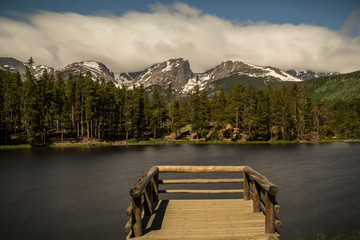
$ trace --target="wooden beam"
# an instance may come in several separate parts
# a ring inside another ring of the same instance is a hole
[[[167,179],[163,180],[159,180],[159,184],[182,184],[199,183],[241,183],[245,180],[241,179]]]
[[[250,200],[250,196],[249,195],[250,191],[249,176],[245,171],[243,174],[244,183],[243,190],[244,191],[243,198],[245,200]]]
[[[156,202],[158,201],[158,182],[159,184],[158,175],[160,174],[157,174],[159,173],[155,174],[151,181],[152,181],[152,185],[153,185],[152,189],[153,193],[152,192],[153,200],[151,201]]]
[[[280,220],[276,219],[274,223],[277,228],[281,228],[282,224],[282,222]]]
[[[253,212],[256,213],[260,212],[261,205],[260,196],[260,190],[259,192],[260,187],[258,183],[256,182],[254,182],[253,187]]]
[[[132,218],[130,218],[128,222],[126,224],[124,229],[125,233],[129,233],[131,230]]]
[[[157,166],[159,170],[159,172],[176,173],[214,173],[233,172],[242,172],[244,167],[245,166]]]
[[[243,193],[243,190],[239,189],[229,189],[223,190],[225,189],[219,190],[202,190],[184,189],[169,190],[171,189],[167,190],[159,190],[159,193],[215,193],[213,194],[222,193]]]
[[[152,167],[148,172],[144,174],[142,178],[140,178],[138,182],[132,187],[130,191],[130,195],[134,198],[141,196],[141,195],[145,189],[145,188],[149,183],[151,180],[158,172],[159,171],[157,167]]]
[[[274,207],[273,203],[275,202],[275,196],[267,192],[265,192],[265,233],[275,233],[275,214]]]
[[[279,204],[275,204],[274,207],[275,213],[280,213],[281,212],[281,208]]]
[[[141,213],[142,215],[141,207],[142,209],[141,202],[141,195],[140,197],[134,198],[132,198],[132,225],[132,231],[135,237],[139,237],[142,236],[142,222]]]
[[[130,202],[130,203],[126,210],[126,214],[127,216],[131,216],[132,214],[132,202]]]
[[[149,183],[145,189],[144,193],[145,203],[144,205],[145,213],[146,216],[151,216],[153,211],[152,210],[152,200],[151,191],[152,193],[151,188],[151,183]]]
[[[275,195],[279,192],[279,190],[277,186],[276,186],[272,183],[265,177],[256,171],[251,168],[247,166],[244,167],[244,172],[245,172],[255,181],[265,190],[269,192],[270,194]]]

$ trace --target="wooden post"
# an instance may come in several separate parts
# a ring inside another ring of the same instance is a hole
[[[244,182],[243,198],[244,200],[248,200],[250,199],[249,197],[250,191],[249,180],[249,176],[245,171],[243,172]]]
[[[151,201],[156,202],[158,201],[158,178],[159,174],[157,174],[159,173],[155,174],[152,180],[153,188],[153,192],[152,197],[153,195],[153,200]]]
[[[152,185],[150,181],[149,184],[146,186],[144,195],[145,199],[144,203],[145,211],[145,215],[150,216],[152,215],[152,194],[151,185]]]
[[[142,236],[142,232],[141,213],[141,195],[140,197],[132,198],[132,232],[135,237],[139,237]]]
[[[261,205],[260,202],[260,188],[259,184],[255,181],[253,181],[253,212],[256,213],[260,212]]]
[[[275,233],[275,213],[274,208],[275,196],[265,191],[265,233]]]

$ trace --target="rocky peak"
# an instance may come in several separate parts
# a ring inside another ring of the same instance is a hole
[[[125,73],[121,73],[119,77],[119,83],[124,85],[128,87],[132,87],[133,85],[138,86],[141,84],[146,88],[153,85],[159,85],[165,88],[171,83],[173,88],[175,92],[180,92],[189,79],[194,77],[194,74],[190,68],[190,65],[188,61],[181,58],[177,59],[171,59],[165,62],[155,64],[149,67],[144,70],[139,72]]]
[[[117,82],[116,82],[114,77],[114,73],[109,70],[103,63],[91,60],[87,60],[89,61],[76,62],[69,65],[57,71],[61,76],[64,80],[65,79],[71,74],[75,75],[80,74],[84,76],[88,71],[91,73],[93,79],[103,79],[106,81],[111,81],[115,83],[117,86]]]

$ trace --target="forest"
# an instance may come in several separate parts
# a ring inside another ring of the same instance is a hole
[[[195,86],[194,92],[187,97],[176,97],[170,85],[166,88],[156,87],[149,92],[142,86],[135,86],[131,89],[116,86],[111,82],[92,79],[90,72],[86,76],[71,75],[66,79],[45,72],[37,79],[32,71],[33,60],[28,61],[25,79],[21,80],[20,74],[0,70],[0,145],[18,144],[27,142],[33,145],[46,145],[56,140],[60,142],[71,139],[80,140],[116,141],[133,139],[140,140],[163,138],[170,135],[175,139],[223,140],[240,141],[305,140],[311,141],[329,138],[360,138],[360,97],[345,102],[341,101],[331,103],[325,100],[313,98],[307,84],[296,84],[274,88],[269,84],[266,90],[239,84],[226,93],[222,88],[218,93],[210,94],[205,90],[200,91],[199,86]]]

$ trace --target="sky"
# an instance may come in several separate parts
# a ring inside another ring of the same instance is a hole
[[[1,1],[0,16],[0,56],[12,57],[25,62],[31,55],[37,64],[47,65],[59,69],[73,62],[87,60],[101,61],[115,73],[137,71],[141,70],[155,63],[162,62],[172,58],[183,58],[189,61],[193,72],[203,72],[225,60],[237,60],[263,66],[273,66],[283,69],[306,69],[329,72],[348,72],[360,70],[360,0],[329,1],[317,0],[275,0],[271,1],[265,0],[248,1],[234,0],[213,1],[209,0],[178,1],[112,0],[98,0],[78,1],[72,0],[52,1],[46,0],[14,1]]]

